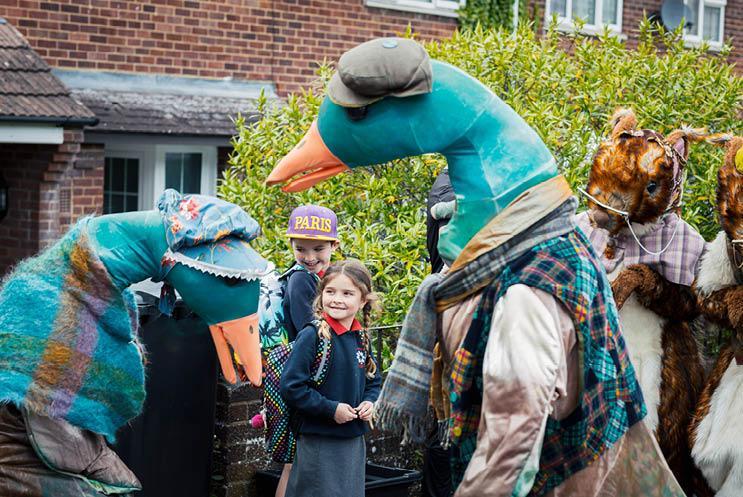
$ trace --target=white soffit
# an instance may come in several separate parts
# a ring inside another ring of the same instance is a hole
[[[37,144],[63,144],[63,128],[51,125],[36,124],[14,123],[0,123],[0,143]]]

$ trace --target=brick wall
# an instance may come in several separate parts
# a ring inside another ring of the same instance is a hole
[[[32,145],[0,144],[0,156],[3,160],[0,169],[8,185],[8,214],[0,223],[0,275],[4,274],[10,266],[20,259],[34,254],[38,248],[39,215],[40,197],[39,185],[57,146]]]
[[[624,0],[622,12],[622,33],[627,36],[627,46],[634,48],[638,43],[638,26],[643,16],[659,12],[663,1],[659,0]],[[727,0],[725,14],[724,39],[728,40],[732,39],[734,49],[727,61],[737,63],[739,72],[743,67],[743,0]],[[528,11],[530,16],[536,15],[536,21],[543,27],[546,0],[530,0]]]
[[[70,169],[60,185],[59,232],[62,233],[76,220],[87,215],[102,214],[102,205],[104,178],[104,146],[97,144],[80,144],[72,169]]]
[[[333,61],[349,47],[374,37],[397,34],[408,25],[423,39],[446,37],[455,29],[455,19],[364,6],[364,0],[168,0],[147,1],[91,0],[84,5],[76,0],[47,1],[39,0],[3,0],[3,15],[18,28],[45,60],[55,67],[126,72],[155,73],[212,78],[228,77],[275,82],[281,94],[297,90],[312,80],[317,61],[326,60]],[[631,46],[636,43],[637,24],[644,11],[658,11],[662,0],[625,0],[623,11],[623,25]],[[725,37],[733,37],[741,46],[730,59],[743,63],[743,0],[727,0]],[[543,22],[544,0],[535,0],[539,22]]]
[[[280,469],[282,465],[272,462],[264,447],[263,431],[250,426],[250,418],[260,411],[262,403],[259,390],[246,385],[234,387],[220,381],[217,387],[216,417],[212,473],[213,473],[210,495],[214,497],[269,497],[258,494],[254,476],[256,471],[271,468]],[[382,433],[375,430],[366,435],[367,459],[373,463],[389,467],[420,470],[422,462],[420,455],[421,446],[414,444],[401,445],[399,436]],[[413,491],[412,495],[420,495],[419,487]]]
[[[327,58],[332,61],[351,46],[374,37],[392,35],[403,31],[408,24],[424,39],[448,36],[455,28],[455,19],[366,7],[363,0],[168,0],[147,1],[91,0],[82,5],[78,0],[45,1],[27,0],[3,0],[2,15],[17,27],[37,52],[53,67],[127,72],[156,73],[209,78],[233,77],[242,79],[274,81],[281,93],[298,89],[312,80],[317,61]]]
[[[0,275],[4,274],[18,260],[32,255],[57,240],[67,227],[82,216],[99,212],[103,191],[103,145],[83,144],[83,132],[78,129],[65,129],[64,142],[60,145],[0,144],[1,171],[9,187],[9,210],[7,215],[0,223]]]

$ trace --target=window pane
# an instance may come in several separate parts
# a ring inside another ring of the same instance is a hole
[[[138,208],[138,200],[137,196],[133,195],[127,195],[126,198],[126,206],[125,208],[126,212],[136,211]]]
[[[698,18],[699,10],[699,0],[685,0],[688,10],[686,14],[688,16],[686,20],[687,22],[685,33],[696,36],[700,35],[699,34]]]
[[[165,157],[166,169],[165,188],[172,188],[182,193],[181,175],[182,171],[182,164],[183,154],[177,153],[166,153]]]
[[[126,193],[138,193],[138,159],[130,159],[127,161],[126,178]]]
[[[705,6],[704,8],[703,25],[703,38],[707,40],[721,42],[720,23],[722,13],[721,8]]]
[[[189,193],[200,193],[202,161],[202,154],[198,153],[166,153],[166,188],[173,188],[184,194]]]
[[[617,15],[617,6],[618,0],[603,0],[602,11],[602,24],[612,24],[614,25],[618,24]]]
[[[124,212],[124,195],[120,194],[110,194],[110,213],[119,213]]]
[[[111,173],[112,163],[112,159],[106,156],[104,166],[104,190],[110,190]]]
[[[563,18],[567,17],[566,6],[566,0],[551,0],[550,8],[550,12],[558,15],[558,17],[563,17]]]
[[[202,163],[201,158],[201,154],[187,154],[187,158],[184,162],[183,185],[183,193],[200,193],[201,177],[201,169]]]
[[[125,159],[117,158],[112,159],[112,166],[110,169],[111,178],[110,176],[110,190],[115,191],[124,191],[124,171]]]
[[[589,24],[595,24],[595,0],[573,0],[573,7],[572,18],[575,19],[580,18],[585,20]]]
[[[138,183],[139,159],[108,157],[105,160],[104,179],[103,208],[104,214],[123,212],[137,210],[138,206]]]

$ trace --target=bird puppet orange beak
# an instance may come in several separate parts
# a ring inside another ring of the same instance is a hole
[[[266,180],[267,185],[286,183],[281,189],[286,192],[295,192],[305,190],[309,188],[323,180],[351,169],[337,158],[326,146],[320,134],[315,120],[308,131],[302,139],[274,168]]]
[[[230,349],[230,345],[241,360],[238,367],[242,369],[241,376],[245,375],[252,385],[260,386],[262,382],[262,370],[258,324],[258,314],[252,315],[208,326],[216,348],[222,371],[227,381],[232,384],[236,383],[237,378]]]

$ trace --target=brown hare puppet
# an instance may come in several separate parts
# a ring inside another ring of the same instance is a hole
[[[686,128],[674,131],[666,137],[655,131],[637,128],[636,115],[630,109],[619,109],[611,118],[612,135],[600,145],[593,162],[586,192],[589,210],[577,216],[577,224],[589,238],[604,265],[612,285],[629,354],[636,371],[647,406],[646,424],[654,432],[668,464],[686,493],[690,496],[706,485],[691,460],[687,429],[704,380],[703,370],[697,344],[688,323],[699,313],[691,289],[697,264],[704,247],[704,240],[698,232],[679,217],[678,213],[682,190],[683,168],[689,153],[689,144],[704,138],[700,131]]]
[[[743,495],[743,207],[743,138],[730,135],[718,135],[710,141],[725,145],[727,149],[723,165],[718,174],[717,209],[723,230],[708,245],[701,262],[695,286],[702,312],[713,323],[733,331],[731,341],[721,351],[700,397],[690,432],[693,459],[719,497],[738,497]]]

